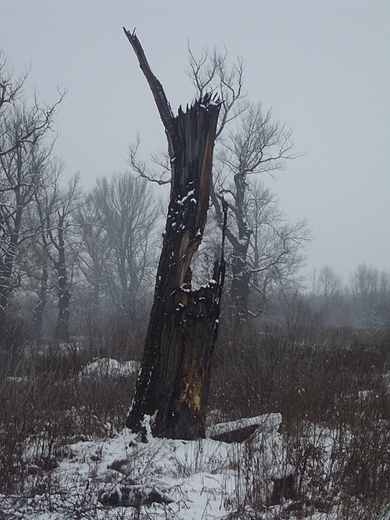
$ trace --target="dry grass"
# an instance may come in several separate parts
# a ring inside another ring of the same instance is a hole
[[[101,437],[111,435],[122,428],[132,398],[135,381],[135,376],[125,377],[111,377],[108,373],[95,377],[81,377],[81,369],[91,358],[90,353],[74,345],[65,350],[53,346],[44,352],[31,351],[16,365],[11,363],[4,367],[0,379],[0,493],[10,493],[22,490],[25,480],[33,473],[41,474],[53,468],[62,457],[66,455],[66,445],[81,439]]]
[[[325,513],[336,510],[341,518],[363,518],[368,511],[371,518],[379,518],[390,503],[390,396],[386,374],[389,368],[390,344],[388,333],[347,330],[306,330],[294,344],[277,328],[247,329],[238,336],[222,327],[216,352],[209,407],[219,419],[231,420],[271,412],[280,412],[283,417],[282,431],[285,468],[293,468],[293,478],[274,482],[273,491],[264,489],[264,475],[271,476],[264,464],[264,453],[248,441],[242,460],[234,461],[244,487],[238,492],[234,509],[244,511],[249,506],[260,515],[271,505],[280,504],[280,518],[304,518],[315,511]],[[132,398],[135,377],[113,378],[108,375],[97,378],[80,378],[82,368],[95,357],[113,357],[121,361],[140,354],[140,339],[131,344],[118,329],[114,332],[95,331],[83,339],[66,346],[52,345],[18,350],[18,356],[7,351],[0,376],[0,493],[11,495],[15,493],[22,494],[28,489],[30,494],[47,492],[53,484],[50,479],[51,471],[61,459],[69,456],[67,445],[80,439],[108,437],[122,428]]]
[[[229,420],[271,412],[280,412],[283,417],[283,435],[286,453],[286,463],[294,469],[293,489],[288,481],[277,484],[286,487],[279,493],[277,501],[286,505],[285,513],[304,518],[317,511],[326,513],[335,507],[342,518],[363,518],[366,513],[371,518],[380,518],[390,503],[390,393],[385,375],[389,369],[390,351],[389,333],[382,331],[358,331],[350,330],[308,331],[292,345],[280,329],[251,329],[236,337],[232,334],[222,335],[217,349],[211,389],[210,409],[218,409],[222,418]],[[244,499],[260,510],[266,505],[264,501],[252,500],[260,495],[256,490],[259,480],[249,474],[248,482],[257,483],[249,486]],[[244,471],[254,464],[242,461]]]

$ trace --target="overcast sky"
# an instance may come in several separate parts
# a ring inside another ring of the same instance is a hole
[[[351,1],[299,0],[192,0],[128,1],[74,0],[0,0],[0,45],[16,74],[31,66],[27,85],[36,85],[42,101],[56,101],[56,85],[61,84],[68,92],[55,118],[59,134],[55,150],[66,162],[66,176],[80,170],[83,186],[92,187],[95,178],[126,169],[127,146],[140,133],[143,153],[165,149],[165,136],[150,92],[122,28],[136,29],[152,69],[163,85],[174,110],[192,100],[194,92],[186,73],[188,69],[187,40],[197,55],[204,46],[227,48],[231,57],[242,56],[246,62],[245,89],[251,101],[262,101],[265,110],[271,108],[274,118],[293,128],[295,151],[304,155],[292,162],[269,184],[280,200],[280,206],[292,221],[307,219],[316,240],[308,247],[307,273],[328,264],[347,281],[351,272],[362,262],[390,270],[390,0]]]

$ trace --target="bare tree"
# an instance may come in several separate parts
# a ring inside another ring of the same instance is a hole
[[[62,91],[58,88],[59,99],[53,104],[44,104],[40,103],[37,95],[35,93],[32,105],[28,108],[26,98],[22,94],[22,89],[28,74],[27,72],[14,79],[7,65],[6,60],[1,50],[0,52],[0,157],[8,155],[22,148],[31,146],[48,133],[52,128],[54,115],[58,105],[60,104],[66,92]],[[20,117],[17,134],[10,138],[9,131],[9,126],[12,126],[15,119],[14,110],[19,111]]]
[[[380,275],[378,269],[372,266],[368,266],[365,264],[360,264],[352,275],[350,283],[352,292],[355,309],[355,315],[357,319],[356,325],[358,326],[369,327],[374,325],[376,321],[376,309],[379,297],[380,281]]]
[[[85,203],[77,211],[75,217],[80,238],[80,247],[77,259],[78,265],[84,279],[84,288],[88,294],[86,303],[86,307],[90,309],[90,313],[93,320],[97,320],[101,317],[100,302],[101,297],[106,287],[105,274],[111,253],[110,244],[110,239],[104,226],[102,215],[97,207],[93,193],[90,193],[86,198]],[[88,307],[91,303],[91,309]]]
[[[103,266],[107,289],[113,302],[128,316],[133,316],[137,299],[146,291],[156,267],[155,244],[155,228],[160,211],[158,202],[144,179],[135,179],[130,172],[116,174],[109,180],[105,177],[97,180],[92,197],[100,233],[104,233],[104,240],[107,254]]]
[[[343,307],[343,300],[345,300],[345,295],[342,290],[342,280],[340,276],[336,274],[332,267],[328,266],[324,266],[319,273],[315,289],[317,322],[326,326],[342,326],[345,322],[346,317]]]
[[[11,293],[20,284],[20,276],[16,269],[21,245],[27,240],[37,234],[37,229],[31,226],[31,221],[25,218],[27,209],[43,182],[44,166],[50,154],[50,150],[43,147],[41,139],[37,138],[33,142],[14,147],[13,151],[0,157],[0,311],[5,313]],[[9,118],[4,139],[8,138],[9,143],[18,142],[20,134],[23,130],[25,113],[15,109],[14,119]]]
[[[340,276],[336,274],[332,267],[328,266],[324,266],[321,270],[318,277],[318,284],[317,291],[323,296],[326,301],[328,301],[333,297],[337,295],[340,291],[342,286],[342,281]]]
[[[249,177],[283,168],[285,160],[293,157],[291,152],[292,146],[291,131],[272,122],[270,111],[265,116],[260,105],[251,105],[237,118],[235,127],[221,143],[217,157],[218,167],[212,192],[212,199],[217,220],[222,226],[221,198],[225,197],[228,201],[231,216],[227,232],[227,237],[232,247],[231,267],[233,276],[231,287],[232,299],[236,314],[236,325],[245,320],[249,312],[248,301],[251,285],[256,286],[265,296],[264,289],[260,289],[258,283],[259,275],[263,272],[263,281],[269,280],[279,274],[281,278],[286,275],[288,265],[297,264],[297,246],[308,238],[305,222],[301,222],[294,226],[289,225],[278,209],[269,191],[253,187]],[[250,254],[251,248],[253,252],[253,264],[251,267]]]
[[[216,338],[225,262],[216,262],[213,280],[206,286],[193,291],[191,285],[191,261],[201,242],[208,212],[213,152],[220,104],[208,95],[203,96],[184,112],[180,108],[178,115],[174,116],[161,84],[152,73],[136,34],[124,31],[137,57],[155,100],[168,140],[168,149],[171,168],[171,191],[163,245],[159,263],[153,304],[140,374],[137,382],[134,400],[126,424],[130,429],[139,430],[145,415],[154,416],[152,428],[155,435],[177,438],[195,438],[204,434],[205,417],[212,355]]]
[[[189,66],[188,75],[195,89],[197,98],[202,99],[206,94],[210,96],[217,96],[221,103],[215,138],[218,139],[227,125],[246,110],[249,105],[243,90],[243,83],[245,66],[242,58],[238,57],[236,61],[229,67],[228,53],[226,48],[222,54],[215,47],[211,50],[204,48],[200,57],[196,58],[189,44],[188,45]],[[171,167],[169,153],[152,153],[151,161],[154,167],[152,168],[139,158],[140,139],[138,135],[134,143],[129,145],[129,164],[136,173],[142,177],[161,186],[171,183]]]
[[[21,75],[15,80],[9,68],[4,54],[2,50],[0,50],[0,112],[8,107],[6,105],[14,105],[20,97],[21,93],[25,80],[27,76],[27,72]]]
[[[228,62],[228,51],[225,49],[223,53],[219,52],[215,46],[211,52],[207,47],[203,49],[199,58],[196,57],[192,51],[190,45],[188,45],[189,61],[189,67],[188,75],[195,88],[197,96],[203,97],[205,93],[211,93],[218,96],[221,101],[221,112],[218,123],[216,135],[217,140],[228,124],[240,115],[245,112],[249,105],[243,90],[245,65],[244,67],[244,61],[241,57],[237,57],[236,61],[229,67]]]
[[[34,238],[27,243],[28,247],[28,260],[31,266],[27,274],[27,283],[24,284],[24,290],[30,290],[35,296],[36,300],[32,317],[32,334],[35,339],[41,338],[43,332],[44,320],[44,316],[51,288],[50,286],[49,259],[42,249],[39,239]]]
[[[39,193],[36,198],[37,210],[39,218],[41,246],[55,273],[58,302],[58,314],[54,338],[65,341],[69,341],[69,325],[71,294],[72,270],[76,254],[74,250],[74,241],[75,233],[70,232],[74,229],[74,216],[77,208],[80,204],[81,194],[79,187],[79,176],[75,175],[69,182],[65,189],[61,188],[59,182],[61,169],[54,167],[52,173],[52,183],[50,187],[46,186]]]
[[[303,259],[302,246],[310,237],[304,220],[292,226],[277,208],[273,198],[266,190],[257,189],[257,194],[253,197],[256,188],[251,188],[252,178],[265,173],[272,175],[274,171],[284,168],[286,160],[296,157],[293,152],[292,131],[285,126],[273,121],[270,111],[264,112],[260,103],[252,104],[247,101],[243,92],[243,79],[244,65],[241,59],[236,60],[232,67],[228,66],[227,53],[205,50],[198,60],[189,48],[190,58],[189,74],[200,100],[206,92],[218,95],[222,102],[220,118],[215,130],[215,139],[219,138],[216,153],[216,164],[210,186],[210,194],[216,221],[221,229],[225,230],[231,252],[231,269],[232,273],[231,292],[235,313],[235,324],[240,327],[248,315],[261,311],[267,292],[272,285],[288,287]],[[171,182],[171,204],[174,194],[174,165],[181,150],[176,137],[176,121],[167,102],[160,83],[156,82],[143,62],[144,55],[142,51],[141,67],[147,78],[158,106],[168,137],[169,155],[154,156],[153,161],[157,169],[150,170],[138,157],[139,139],[130,148],[130,165],[139,175],[160,185]],[[260,303],[254,313],[249,306],[249,294],[255,289],[260,297],[251,299]],[[133,408],[129,424],[134,424],[134,417],[140,418],[139,409],[153,411],[149,402],[148,407]],[[144,380],[138,387],[144,391],[147,384]],[[224,208],[230,209],[227,223]],[[170,167],[173,167],[173,173],[169,181]],[[193,276],[190,270],[189,279]]]
[[[264,296],[264,289],[259,288],[258,280],[261,272],[265,281],[279,275],[281,279],[287,275],[288,268],[291,275],[293,265],[297,266],[299,257],[297,250],[309,237],[304,221],[291,226],[270,201],[265,205],[273,208],[273,222],[265,220],[270,213],[260,211],[270,193],[257,194],[256,202],[251,195],[251,177],[266,173],[270,174],[284,168],[286,160],[296,157],[293,153],[292,131],[285,126],[273,121],[270,111],[264,112],[260,103],[255,104],[248,102],[243,94],[243,61],[239,59],[228,72],[227,53],[220,55],[215,50],[210,53],[206,49],[197,60],[190,50],[190,76],[198,92],[210,86],[218,90],[223,100],[223,115],[217,134],[220,138],[217,149],[211,196],[216,218],[221,228],[223,224],[222,199],[227,199],[230,212],[226,235],[232,247],[231,264],[232,274],[231,293],[236,315],[236,326],[245,319],[249,312],[248,301],[251,286],[256,288]],[[251,266],[250,255],[251,248],[253,252],[253,262]],[[262,233],[267,228],[267,234]]]
[[[381,271],[379,275],[379,295],[377,308],[376,312],[377,316],[377,322],[380,326],[388,328],[390,327],[390,273],[386,271]]]
[[[224,219],[222,204],[224,199],[228,202],[229,214],[226,235],[231,247],[230,265],[232,273],[231,294],[235,316],[234,320],[237,327],[250,314],[258,314],[261,304],[252,310],[249,305],[249,294],[257,291],[257,302],[266,300],[266,287],[279,277],[279,282],[294,275],[303,259],[302,250],[304,244],[310,237],[305,221],[291,225],[278,209],[273,196],[267,205],[268,211],[260,209],[270,194],[265,192],[254,201],[251,178],[265,173],[270,174],[284,168],[286,160],[296,157],[293,152],[292,131],[285,126],[273,121],[270,111],[264,112],[260,103],[254,105],[248,101],[243,91],[244,79],[244,61],[239,57],[229,67],[227,50],[222,53],[205,48],[197,59],[189,46],[189,76],[200,98],[205,92],[217,93],[223,102],[216,132],[217,145],[211,192],[211,199],[216,220],[222,229]],[[169,157],[163,154],[152,156],[154,167],[150,168],[138,156],[140,142],[138,137],[136,142],[130,146],[129,161],[132,168],[142,177],[161,185],[169,182],[170,168]],[[205,258],[205,245],[201,252]],[[269,221],[271,207],[273,218]]]
[[[274,297],[273,319],[274,321],[276,316],[277,325],[281,325],[285,332],[286,338],[291,346],[295,344],[304,327],[311,323],[311,311],[304,296],[299,288],[292,283],[287,285],[282,285],[278,288]]]
[[[38,230],[31,226],[31,222],[25,218],[26,210],[33,201],[36,194],[44,182],[45,165],[50,156],[52,145],[46,143],[46,139],[52,128],[55,109],[62,99],[64,94],[60,92],[58,101],[51,105],[40,104],[36,95],[30,107],[21,92],[26,75],[21,76],[14,81],[6,66],[4,59],[0,55],[0,315],[5,314],[11,294],[20,283],[20,274],[17,270],[20,248],[30,237],[36,235]]]
[[[244,289],[248,292],[247,296],[249,303],[247,310],[248,314],[259,315],[267,305],[269,297],[276,288],[290,287],[290,291],[299,287],[299,278],[296,274],[304,259],[303,246],[311,237],[305,220],[292,225],[283,212],[279,209],[277,199],[270,189],[255,181],[250,187],[247,194],[246,209],[246,220],[251,230],[249,244],[246,256],[246,264],[249,277],[249,284]]]

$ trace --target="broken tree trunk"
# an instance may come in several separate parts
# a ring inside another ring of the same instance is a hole
[[[179,108],[178,116],[174,116],[160,83],[151,71],[140,43],[135,34],[123,29],[133,48],[153,95],[166,131],[171,162],[171,192],[163,246],[158,268],[153,305],[151,313],[143,358],[132,405],[125,425],[134,431],[139,431],[145,415],[153,416],[152,431],[155,436],[173,438],[192,439],[203,436],[212,356],[217,335],[221,296],[225,269],[223,257],[214,265],[214,276],[208,285],[195,290],[191,290],[191,259],[201,243],[207,216],[211,181],[213,149],[220,104],[208,96],[198,100],[184,112]]]

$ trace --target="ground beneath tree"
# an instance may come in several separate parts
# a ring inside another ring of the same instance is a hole
[[[50,520],[59,519],[96,519],[105,520],[134,519],[255,519],[302,518],[302,503],[298,517],[294,512],[298,507],[294,491],[294,468],[288,464],[283,438],[279,430],[282,420],[280,414],[269,414],[260,417],[216,425],[206,431],[209,438],[192,441],[158,439],[151,437],[149,423],[145,422],[145,433],[136,435],[126,429],[110,438],[99,440],[86,440],[64,447],[61,460],[53,470],[42,475],[38,468],[30,467],[31,483],[29,491],[22,496],[0,496],[0,519]],[[336,511],[317,511],[312,507],[305,515],[315,520],[339,518]],[[237,434],[248,438],[240,443],[233,440]],[[209,437],[225,437],[229,442],[215,440]]]

